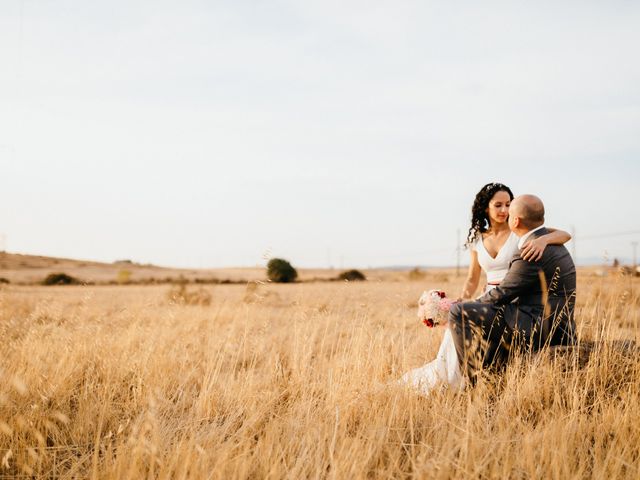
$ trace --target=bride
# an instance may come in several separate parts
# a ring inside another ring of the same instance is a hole
[[[487,281],[483,293],[499,285],[507,272],[511,258],[518,252],[518,237],[510,231],[507,221],[510,203],[514,196],[509,187],[499,183],[488,183],[477,193],[472,208],[472,218],[466,245],[470,250],[471,260],[467,277],[459,301],[464,301],[472,298],[479,284],[481,271],[485,272]],[[464,388],[464,379],[461,374],[451,331],[447,327],[436,358],[423,366],[408,372],[400,379],[400,383],[414,387],[423,394],[427,394],[440,383],[447,384],[450,388],[458,390]],[[533,261],[539,260],[548,244],[564,244],[572,238],[567,232],[549,228],[550,233],[527,242],[520,253],[524,260]]]

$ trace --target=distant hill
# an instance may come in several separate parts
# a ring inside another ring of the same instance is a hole
[[[262,268],[232,269],[185,269],[161,267],[149,264],[141,264],[128,260],[124,260],[108,263],[94,261],[0,252],[0,277],[8,279],[11,283],[26,284],[40,283],[49,273],[65,273],[85,282],[94,283],[117,283],[125,278],[133,282],[154,282],[169,281],[183,277],[192,281],[199,279],[203,281],[222,280],[236,281],[261,279],[265,275]]]
[[[67,273],[83,282],[100,284],[117,283],[126,278],[133,283],[153,283],[174,281],[182,277],[190,281],[212,282],[233,282],[266,281],[265,267],[194,269],[187,269],[163,267],[147,264],[140,264],[130,260],[122,260],[110,263],[4,252],[0,252],[0,278],[5,278],[13,284],[38,284],[50,273]],[[341,270],[323,269],[298,269],[299,279],[305,281],[316,279],[329,279],[337,276]],[[384,273],[379,270],[365,270],[367,278],[376,279],[376,272]]]

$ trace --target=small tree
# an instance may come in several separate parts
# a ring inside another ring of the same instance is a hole
[[[43,280],[42,285],[74,285],[80,283],[77,279],[67,274],[63,273],[51,273]]]
[[[272,258],[267,265],[267,276],[270,281],[278,283],[290,283],[295,281],[298,275],[294,267],[286,260],[278,258]]]
[[[364,274],[358,270],[353,269],[341,273],[338,277],[339,280],[352,281],[362,281],[366,280],[366,278]]]

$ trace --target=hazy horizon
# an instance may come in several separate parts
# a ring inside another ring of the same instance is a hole
[[[131,258],[120,258],[112,260],[102,260],[91,258],[65,257],[57,257],[53,256],[50,258],[63,258],[83,262],[96,262],[108,264],[114,264],[129,261],[141,266],[150,266],[164,268],[203,270],[213,269],[236,268],[244,269],[265,268],[268,261],[271,257],[265,257],[252,265],[228,265],[224,267],[213,265],[193,266],[175,265],[141,262]],[[455,263],[447,264],[440,263],[428,264],[410,263],[412,264],[395,264],[361,265],[338,264],[313,266],[294,264],[295,268],[309,269],[346,270],[351,268],[366,269],[397,270],[402,271],[418,268],[426,270],[433,269],[454,269],[458,267]],[[611,266],[616,259],[621,265],[632,265],[633,257],[611,257],[608,253],[600,257],[578,257],[576,267],[588,267]],[[33,256],[44,256],[36,252],[17,252],[0,250],[0,253]],[[468,259],[463,250],[460,267],[465,275],[469,264]],[[566,246],[571,252],[571,243]]]
[[[517,194],[534,192],[546,202],[547,225],[576,233],[576,258],[632,259],[632,242],[640,240],[640,131],[640,63],[638,59],[640,5],[627,2],[460,3],[406,1],[391,5],[381,2],[180,2],[30,2],[15,0],[0,5],[0,58],[7,74],[0,76],[0,165],[5,185],[0,190],[0,234],[6,251],[112,262],[121,258],[159,265],[203,268],[262,265],[266,256],[285,257],[298,267],[356,267],[399,265],[455,265],[458,234],[465,239],[474,194],[488,181],[503,181]]]

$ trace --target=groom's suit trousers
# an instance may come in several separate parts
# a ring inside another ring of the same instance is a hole
[[[453,305],[450,311],[449,320],[449,328],[451,328],[459,363],[463,374],[474,384],[477,376],[482,370],[500,370],[505,366],[510,354],[513,337],[513,331],[504,320],[503,309],[490,304],[477,302],[466,302]]]

